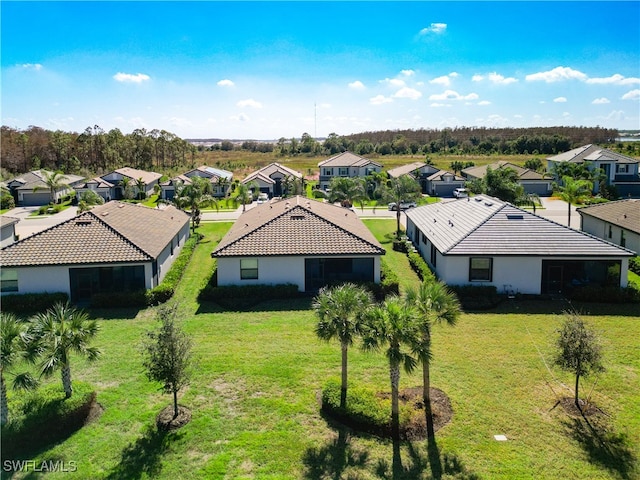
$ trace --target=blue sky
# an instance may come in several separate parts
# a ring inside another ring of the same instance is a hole
[[[33,124],[44,128],[80,131],[91,125],[130,132],[136,128],[165,129],[185,138],[273,139],[307,134],[321,136],[387,129],[456,127],[461,126],[518,127],[565,125],[640,129],[640,2],[508,2],[301,2],[1,2],[1,124],[24,129]]]

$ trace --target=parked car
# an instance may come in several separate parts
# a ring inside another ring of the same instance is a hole
[[[414,202],[410,201],[404,201],[399,204],[399,208],[401,211],[406,210],[410,208],[416,207],[418,205]],[[398,206],[396,202],[393,202],[388,204],[388,209],[391,211],[396,211],[398,210]]]
[[[260,193],[258,196],[257,203],[260,204],[267,202],[269,198],[267,193]]]
[[[464,198],[468,197],[468,190],[465,188],[456,188],[453,192],[453,196],[456,198]]]

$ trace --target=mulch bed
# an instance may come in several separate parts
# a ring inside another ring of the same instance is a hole
[[[174,409],[173,405],[169,405],[162,410],[156,417],[156,424],[159,430],[175,430],[180,428],[189,423],[192,417],[191,411],[186,407],[179,405],[178,408],[178,416],[174,418]]]
[[[578,408],[575,403],[575,397],[564,397],[559,399],[556,406],[560,405],[567,414],[574,417],[590,416],[595,415],[600,413],[604,413],[597,405],[579,400],[582,409],[582,413]]]

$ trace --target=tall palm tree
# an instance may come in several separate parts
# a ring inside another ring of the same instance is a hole
[[[50,198],[51,204],[56,204],[56,195],[59,190],[66,188],[70,188],[68,184],[64,182],[66,179],[63,173],[58,171],[56,172],[49,172],[43,171],[43,180],[46,186],[38,186],[34,187],[33,191],[44,190],[49,190],[50,194]]]
[[[5,374],[9,374],[13,368],[22,360],[32,361],[37,353],[37,349],[33,349],[33,343],[30,336],[26,333],[23,322],[19,320],[16,316],[10,313],[0,312],[0,386],[1,390],[0,407],[0,424],[5,425],[8,419],[8,407]],[[37,382],[29,372],[22,373],[12,373],[13,377],[12,385],[14,389],[32,389],[37,386]]]
[[[241,183],[237,183],[234,193],[232,197],[234,203],[241,203],[243,208],[242,212],[246,212],[246,204],[251,202],[253,198],[252,195],[252,189],[255,188],[255,184],[252,182],[248,184]]]
[[[86,312],[77,309],[69,304],[58,303],[45,312],[40,313],[33,317],[29,332],[38,344],[41,358],[39,365],[41,375],[46,377],[51,375],[57,370],[61,371],[62,384],[67,398],[71,397],[73,391],[72,386],[70,362],[71,352],[84,356],[90,361],[96,360],[100,354],[100,349],[88,345],[100,329],[95,320],[90,320]]]
[[[361,333],[363,314],[372,302],[372,297],[369,291],[364,288],[351,283],[347,283],[331,288],[323,287],[313,302],[312,307],[318,320],[315,330],[316,334],[320,339],[328,341],[335,339],[339,340],[341,346],[342,368],[340,408],[346,408],[348,347],[353,344],[353,339]]]
[[[392,405],[392,434],[395,439],[399,438],[399,392],[400,366],[402,365],[407,373],[411,373],[417,366],[417,360],[402,347],[414,345],[419,335],[415,309],[404,300],[396,296],[391,296],[381,304],[376,305],[367,310],[365,317],[366,326],[363,336],[363,349],[368,350],[378,350],[386,346],[385,353],[389,363]]]
[[[142,178],[143,177],[141,177],[134,181],[137,189],[137,196],[138,200],[144,200],[146,197],[146,184]]]
[[[394,202],[399,206],[402,202],[409,201],[417,201],[421,194],[421,187],[418,181],[410,175],[403,175],[399,177],[390,179],[382,193],[383,200],[389,202]],[[397,236],[399,236],[401,230],[400,225],[401,211],[399,207],[396,210],[397,229],[396,230]]]
[[[201,216],[201,208],[213,204],[218,212],[219,206],[218,201],[212,194],[212,186],[209,181],[201,177],[194,177],[191,184],[181,184],[177,187],[175,196],[173,200],[177,207],[183,210],[189,210],[191,215],[192,223],[193,232],[199,224]]]
[[[581,179],[575,179],[566,175],[563,179],[563,185],[559,187],[560,191],[560,198],[568,203],[568,226],[571,227],[571,208],[573,204],[581,203],[591,195],[592,184],[590,181]]]
[[[133,195],[132,190],[132,179],[129,177],[123,177],[120,182],[120,185],[122,189],[122,195],[124,199],[131,199]]]
[[[407,302],[415,308],[417,316],[420,334],[412,347],[414,353],[422,364],[423,370],[423,398],[428,438],[434,438],[434,429],[430,395],[430,362],[432,358],[431,350],[432,338],[431,331],[432,325],[439,323],[445,323],[451,326],[455,325],[461,313],[461,307],[457,296],[449,290],[443,282],[430,280],[423,282],[418,289],[408,289],[406,296]]]
[[[518,206],[532,206],[534,215],[536,211],[537,206],[541,203],[539,195],[537,193],[527,192],[523,191],[521,195],[517,198],[515,200],[514,204]]]

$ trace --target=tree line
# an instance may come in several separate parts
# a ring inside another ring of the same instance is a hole
[[[197,150],[195,146],[172,133],[162,130],[135,129],[132,133],[124,134],[117,128],[106,131],[97,125],[87,128],[81,133],[48,130],[35,126],[20,130],[2,125],[0,139],[2,147],[1,158],[2,168],[12,174],[22,173],[41,168],[73,174],[106,172],[126,166],[144,170],[167,169],[178,167],[194,160]]]

